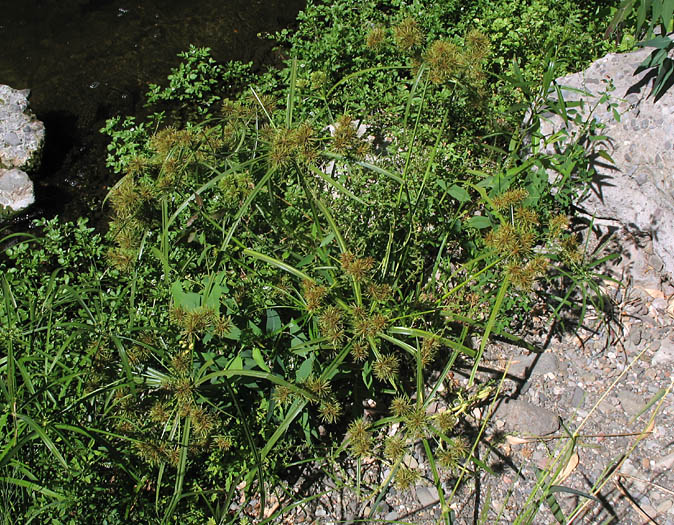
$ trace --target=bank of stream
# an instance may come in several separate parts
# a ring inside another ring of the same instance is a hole
[[[5,44],[0,59],[0,83],[31,91],[31,108],[46,125],[47,135],[41,169],[31,175],[35,183],[37,204],[17,219],[23,222],[33,217],[59,215],[67,220],[86,215],[95,219],[100,216],[100,200],[115,177],[104,165],[107,139],[98,132],[108,117],[116,115],[144,115],[143,96],[149,82],[160,83],[178,62],[177,54],[192,45],[210,47],[217,61],[235,60],[252,61],[259,67],[277,62],[279,58],[270,41],[257,37],[258,33],[271,32],[291,25],[304,4],[304,0],[200,0],[194,3],[177,0],[12,0],[10,5],[3,8],[3,17],[0,21],[0,37]]]

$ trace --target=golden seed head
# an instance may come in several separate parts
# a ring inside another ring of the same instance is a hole
[[[465,66],[465,59],[459,48],[451,42],[443,40],[434,41],[425,54],[424,59],[429,68],[429,77],[431,81],[436,84],[442,83],[451,78],[458,76]]]
[[[319,327],[323,335],[328,338],[333,345],[335,345],[342,339],[344,332],[343,333],[342,310],[334,306],[328,306],[319,318]]]
[[[393,415],[398,418],[401,418],[409,414],[412,409],[412,405],[410,401],[407,397],[401,396],[397,396],[392,400],[390,409]]]
[[[403,456],[406,450],[406,440],[400,434],[396,434],[396,435],[386,438],[384,448],[384,457],[393,463]]]
[[[322,402],[319,408],[319,413],[322,420],[327,423],[331,424],[335,423],[341,414],[342,409],[338,402],[334,399],[330,399],[330,400]]]
[[[371,257],[358,258],[353,254],[349,252],[340,253],[340,262],[342,267],[347,274],[357,281],[362,281],[372,269],[374,266],[374,259]]]
[[[366,46],[371,49],[375,50],[380,48],[384,43],[386,39],[386,30],[380,26],[376,26],[370,30],[370,31],[366,36]]]
[[[375,376],[381,381],[392,381],[397,376],[399,369],[399,360],[397,356],[393,354],[382,354],[375,362],[373,365],[373,371]]]
[[[324,286],[320,285],[315,282],[308,280],[303,280],[303,295],[309,312],[315,312],[321,307],[323,298],[327,295],[328,289]]]
[[[422,367],[428,366],[434,359],[438,349],[440,345],[439,340],[435,337],[428,337],[424,339],[422,345],[420,349],[420,358]]]
[[[458,418],[449,410],[446,410],[437,414],[433,418],[436,426],[440,429],[440,431],[446,434],[453,430],[458,422]]]
[[[362,418],[352,421],[347,430],[346,437],[353,454],[359,457],[362,457],[370,455],[372,446],[372,436],[369,430],[369,424]]]
[[[426,436],[428,432],[429,417],[424,408],[422,407],[417,407],[408,412],[403,419],[410,434],[413,438],[418,439]]]
[[[397,489],[402,491],[410,488],[415,485],[420,478],[420,474],[418,470],[412,469],[404,465],[401,465],[396,472],[394,478],[394,482]]]
[[[559,239],[563,232],[567,230],[569,226],[569,218],[565,215],[556,215],[550,219],[548,226],[549,230],[549,237],[553,240]]]
[[[293,399],[294,395],[292,389],[284,385],[277,385],[274,390],[273,397],[274,400],[281,405],[284,406],[290,403]]]
[[[222,451],[226,451],[230,449],[233,443],[231,438],[228,436],[216,436],[214,439],[214,444],[216,448]]]
[[[489,56],[491,50],[490,47],[490,42],[488,36],[478,30],[473,29],[466,34],[465,41],[468,51],[472,60],[478,62]]]
[[[352,359],[356,362],[360,362],[365,360],[368,357],[369,353],[367,345],[361,342],[357,342],[352,345],[351,350]]]
[[[331,385],[328,379],[312,376],[306,380],[305,385],[307,389],[321,399],[324,399],[328,397],[332,394]]]
[[[368,288],[369,293],[373,300],[380,302],[385,302],[391,299],[392,295],[392,288],[387,284],[379,284],[371,283]]]
[[[519,206],[515,211],[515,218],[518,223],[521,227],[526,229],[531,228],[540,224],[539,220],[538,215],[533,209],[526,207]]]
[[[413,17],[407,17],[394,27],[394,38],[399,48],[405,52],[422,45],[424,41],[424,34],[418,22]]]
[[[527,190],[522,188],[518,188],[509,190],[491,200],[496,209],[501,210],[507,209],[520,203],[529,197],[529,194]]]

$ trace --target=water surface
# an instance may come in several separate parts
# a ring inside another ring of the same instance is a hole
[[[97,213],[101,196],[113,178],[104,165],[105,140],[98,132],[108,117],[118,114],[143,114],[142,97],[149,82],[161,83],[178,63],[177,53],[192,45],[210,47],[216,60],[253,60],[258,66],[276,60],[270,41],[256,37],[259,32],[270,32],[291,25],[305,1],[259,0],[9,0],[0,20],[0,39],[4,44],[0,59],[0,82],[18,89],[31,88],[31,107],[47,127],[47,139],[42,167],[39,173],[33,174],[39,203],[32,214],[60,214],[69,218],[89,212]]]

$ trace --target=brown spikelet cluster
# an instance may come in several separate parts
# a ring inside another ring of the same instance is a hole
[[[579,263],[583,259],[583,254],[579,244],[579,240],[577,236],[573,234],[562,237],[559,242],[562,259],[568,263],[575,264]]]
[[[374,266],[374,259],[371,257],[358,258],[353,254],[349,252],[345,252],[340,255],[340,263],[345,272],[355,280],[360,282],[364,280]]]
[[[214,437],[213,442],[216,449],[222,451],[228,451],[233,445],[232,437],[220,435]]]
[[[443,40],[439,40],[432,43],[425,54],[424,59],[429,68],[429,77],[432,83],[439,84],[445,82],[449,79],[458,76],[465,66],[465,58],[458,46],[451,42]]]
[[[434,416],[433,421],[435,425],[442,432],[446,434],[452,431],[458,422],[458,419],[451,410],[445,410],[440,412]]]
[[[255,185],[251,175],[248,171],[234,173],[230,173],[223,177],[218,183],[218,187],[221,192],[224,205],[229,208],[238,209],[254,188]]]
[[[228,332],[231,325],[229,318],[223,318],[216,310],[209,306],[203,306],[193,309],[188,310],[180,306],[175,306],[169,312],[171,321],[182,329],[183,335],[190,339],[197,337],[210,330],[223,335]]]
[[[351,350],[351,355],[354,362],[360,362],[365,360],[369,356],[369,351],[367,345],[362,342],[358,341],[352,345]]]
[[[271,116],[276,110],[278,106],[278,100],[273,95],[265,94],[257,94],[257,96],[251,93],[245,101],[245,114],[246,118],[257,117],[259,121],[268,124],[267,114]]]
[[[403,417],[403,421],[405,422],[407,430],[414,439],[419,439],[425,437],[429,431],[430,418],[423,407],[416,407],[411,410]]]
[[[162,425],[167,422],[170,416],[170,410],[168,406],[163,402],[157,401],[152,406],[150,410],[149,415],[150,420],[154,422]]]
[[[305,382],[305,388],[317,397],[315,398],[321,399],[325,399],[329,398],[332,394],[332,388],[330,382],[326,379],[319,376],[310,376]]]
[[[326,423],[332,424],[336,422],[342,412],[341,405],[334,399],[330,399],[320,403],[319,411],[319,415],[322,420]]]
[[[376,26],[370,30],[366,36],[365,42],[367,47],[373,50],[376,50],[382,47],[386,39],[386,30],[380,26]]]
[[[434,359],[440,344],[439,340],[435,337],[428,337],[423,339],[422,345],[420,349],[419,349],[421,365],[424,367],[428,366]]]
[[[290,403],[294,400],[294,394],[291,388],[284,385],[277,385],[274,391],[273,395],[273,399],[278,403],[283,406],[284,406]]]
[[[534,209],[528,207],[518,206],[514,213],[515,220],[518,225],[523,229],[530,230],[541,224],[540,223],[538,215]]]
[[[398,374],[400,363],[398,357],[393,354],[381,354],[375,361],[373,365],[373,373],[380,381],[389,382],[393,380]]]
[[[467,457],[470,452],[470,447],[468,442],[463,438],[453,438],[450,443],[444,443],[445,448],[439,451],[437,455],[438,463],[444,468],[450,471],[452,471],[458,467],[461,460]]]
[[[401,418],[407,415],[412,409],[412,405],[410,401],[407,397],[403,396],[396,396],[391,402],[390,410],[393,415],[397,418]]]
[[[384,446],[384,457],[391,462],[394,462],[401,458],[405,454],[406,450],[406,441],[402,435],[399,433],[395,435],[386,438]]]
[[[369,152],[371,147],[369,142],[360,137],[358,132],[359,122],[355,120],[348,114],[343,114],[337,120],[334,125],[331,138],[332,146],[335,152],[345,155],[354,156],[358,158],[364,158]]]
[[[555,240],[559,239],[562,235],[569,227],[569,218],[565,215],[556,215],[551,218],[548,223],[549,237],[551,240]]]
[[[549,264],[548,259],[539,256],[530,260],[525,264],[514,262],[507,266],[506,271],[511,283],[517,288],[524,291],[528,291],[532,289],[535,280],[543,276],[547,271]]]
[[[453,79],[460,79],[466,84],[470,85],[479,90],[484,83],[486,77],[483,67],[483,62],[490,52],[489,40],[484,33],[474,30],[466,34],[463,48],[455,43],[448,40],[436,40],[428,47],[423,55],[423,61],[429,69],[429,79],[436,84],[441,84]]]
[[[344,330],[342,318],[343,316],[342,312],[339,308],[332,306],[326,308],[319,318],[319,327],[323,336],[328,338],[332,345],[336,345],[342,338],[344,334]]]
[[[516,206],[525,200],[529,195],[528,190],[521,188],[509,190],[496,197],[492,200],[494,207],[499,211],[508,209],[512,206]]]
[[[193,144],[193,136],[191,131],[186,129],[177,129],[171,125],[156,132],[150,139],[149,146],[155,153],[158,159],[163,162],[168,158],[179,155],[176,151],[188,148]]]
[[[387,317],[381,314],[368,315],[363,312],[354,311],[353,327],[355,335],[359,337],[367,338],[376,336],[380,332],[382,332],[388,323]]]
[[[490,231],[485,238],[485,242],[487,246],[506,258],[517,260],[524,258],[530,254],[536,240],[533,232],[519,230],[514,226],[508,223],[500,225],[496,230]]]
[[[407,490],[412,487],[416,485],[421,476],[419,471],[411,468],[403,464],[396,472],[394,479],[394,484],[397,489],[402,491]]]
[[[315,161],[318,155],[317,146],[317,140],[313,127],[307,123],[301,123],[296,127],[289,129],[281,127],[277,128],[267,128],[266,134],[269,141],[269,158],[272,165],[276,167],[284,166],[294,161],[308,163]]]
[[[323,299],[328,294],[328,289],[324,286],[320,285],[313,281],[305,280],[303,282],[303,296],[307,306],[307,310],[310,312],[315,312],[321,308]]]
[[[387,284],[379,284],[371,283],[368,287],[368,291],[370,296],[374,301],[381,302],[385,302],[391,299],[392,295],[392,288]]]
[[[422,30],[418,22],[413,17],[407,17],[393,28],[394,38],[396,43],[401,50],[405,51],[409,51],[422,45],[425,38]]]
[[[369,425],[365,419],[361,418],[352,422],[348,427],[346,434],[346,438],[350,449],[353,454],[358,457],[365,457],[371,454],[372,450],[372,435],[369,429]]]

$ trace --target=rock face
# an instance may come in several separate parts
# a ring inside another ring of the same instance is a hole
[[[43,123],[36,119],[28,109],[28,100],[29,90],[17,90],[5,85],[0,85],[0,206],[8,207],[15,211],[25,208],[34,202],[33,185],[26,173],[38,167],[44,141],[45,131]]]
[[[627,54],[610,54],[595,62],[587,70],[556,79],[566,102],[584,100],[584,106],[577,111],[586,116],[593,110],[593,119],[606,126],[600,133],[609,137],[600,147],[608,152],[615,162],[614,167],[600,157],[596,163],[597,176],[591,194],[579,206],[595,217],[616,219],[629,229],[649,233],[653,240],[653,247],[664,263],[664,272],[674,277],[674,87],[667,90],[657,102],[649,96],[656,74],[650,70],[634,74],[640,63],[652,52],[654,48],[644,48]],[[561,118],[555,116],[541,123],[541,132],[547,137],[565,127]],[[617,104],[612,108],[605,102],[597,104],[611,82],[615,88],[610,94],[610,102]],[[571,122],[567,130],[571,136],[577,130]],[[615,120],[613,112],[614,108],[620,113],[620,122]],[[586,95],[574,90],[582,90],[592,94]]]
[[[1,170],[0,179],[0,206],[9,207],[16,211],[27,207],[35,201],[32,182],[26,173],[15,168],[10,170]]]

